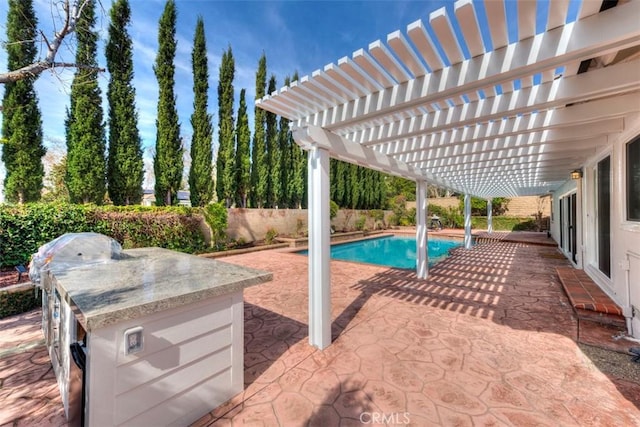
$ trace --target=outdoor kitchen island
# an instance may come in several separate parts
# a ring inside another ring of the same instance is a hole
[[[59,299],[60,329],[60,352],[81,344],[85,360],[84,379],[84,424],[90,426],[125,425],[188,425],[243,390],[244,315],[243,288],[272,280],[271,273],[159,248],[143,248],[122,251],[118,259],[68,268],[54,263],[46,274]],[[64,406],[69,413],[78,387],[71,378],[65,387],[69,394]],[[71,357],[62,355],[58,363],[75,365]]]

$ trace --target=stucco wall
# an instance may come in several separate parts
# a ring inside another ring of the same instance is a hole
[[[543,216],[550,216],[550,202],[551,198],[547,196],[546,197],[530,196],[521,197],[511,198],[508,204],[508,210],[504,216],[525,217],[534,215],[540,211]]]
[[[243,209],[233,208],[228,210],[228,224],[227,233],[228,237],[236,240],[242,239],[248,242],[264,239],[268,229],[275,229],[280,235],[301,236],[307,232],[307,222],[308,214],[306,209]],[[368,211],[346,210],[340,210],[337,216],[332,221],[332,225],[335,230],[355,230],[355,223],[362,214],[366,216],[365,226],[369,231],[379,227],[372,218],[367,215]],[[385,210],[385,219],[388,223],[388,218],[393,212]]]
[[[280,235],[301,236],[307,232],[307,220],[308,214],[306,209],[250,209],[230,208],[228,212],[228,225],[227,234],[229,238],[237,240],[241,239],[247,242],[263,240],[269,229],[275,229]],[[550,216],[550,203],[548,197],[541,198],[536,196],[515,198],[510,200],[506,216],[526,217],[534,215],[538,210],[542,210],[544,216]],[[333,220],[332,225],[335,230],[354,230],[356,222],[363,214],[366,218],[365,226],[369,231],[381,227],[368,215],[368,211],[341,209]],[[428,203],[446,207],[458,207],[459,199],[453,196],[448,198],[430,198]],[[415,202],[407,202],[407,209],[415,208]],[[387,222],[392,211],[385,211],[385,222]]]
[[[508,211],[505,212],[505,216],[518,217],[527,217],[535,215],[539,211],[541,211],[544,218],[550,216],[550,197],[526,196],[522,197],[510,198],[508,205]],[[446,208],[459,206],[459,199],[456,197],[444,197],[442,198],[429,198],[427,203]],[[407,202],[407,208],[415,208],[415,202]]]

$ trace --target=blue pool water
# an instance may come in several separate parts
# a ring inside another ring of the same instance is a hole
[[[331,246],[331,259],[360,262],[398,268],[411,269],[416,269],[416,241],[414,237],[406,237],[392,236],[336,245]],[[449,240],[429,239],[428,244],[428,250],[429,268],[446,257],[450,249],[462,246],[462,242]],[[299,252],[306,255],[307,251]]]

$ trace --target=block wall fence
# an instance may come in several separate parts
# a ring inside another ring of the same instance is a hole
[[[268,230],[274,229],[281,235],[297,236],[307,231],[307,209],[252,209],[230,208],[228,212],[228,223],[227,234],[229,238],[237,240],[242,239],[247,242],[264,239]],[[504,216],[523,217],[532,217],[540,210],[544,216],[550,216],[550,208],[549,197],[516,197],[509,201],[508,210]],[[362,215],[366,217],[365,227],[370,231],[380,227],[374,219],[368,216],[368,211],[341,209],[331,223],[335,230],[355,229],[355,223]],[[448,198],[432,198],[428,200],[429,204],[447,207],[457,207],[459,202],[458,198],[452,197]],[[392,211],[385,211],[385,223],[389,221]],[[407,202],[407,209],[415,208],[415,202]]]

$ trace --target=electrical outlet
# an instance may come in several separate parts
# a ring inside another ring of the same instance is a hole
[[[124,332],[124,356],[137,353],[142,352],[144,344],[143,333],[143,329],[142,325],[137,327],[131,328]]]

